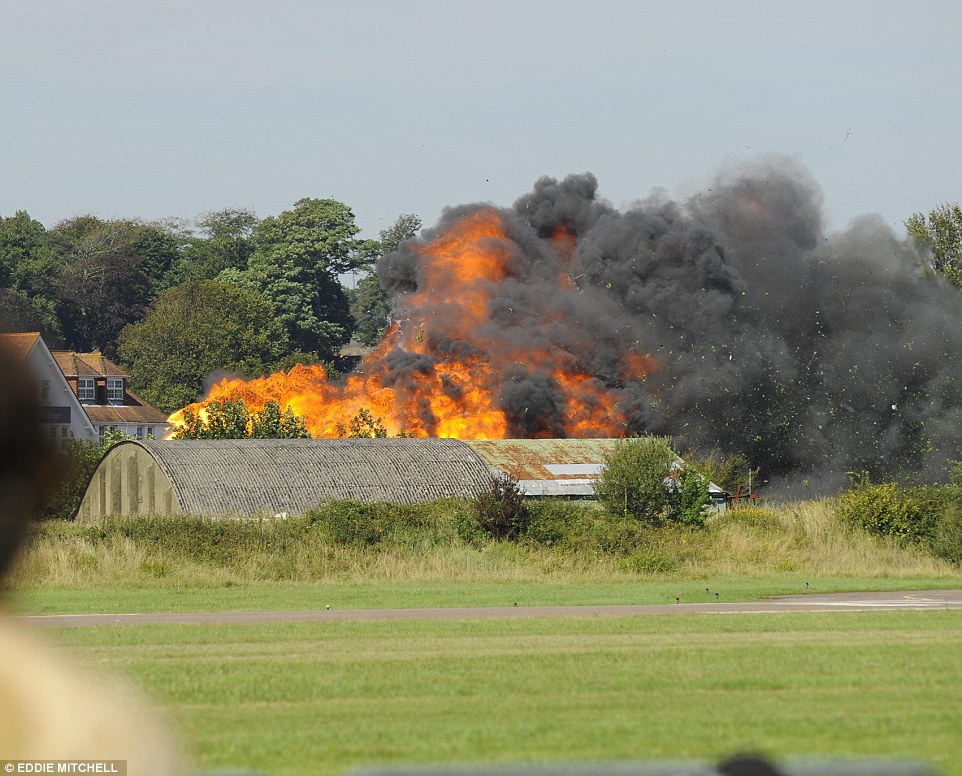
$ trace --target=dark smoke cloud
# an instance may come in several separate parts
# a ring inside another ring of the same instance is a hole
[[[860,217],[841,233],[826,235],[821,210],[822,192],[805,169],[785,158],[767,158],[720,174],[708,190],[682,203],[655,196],[620,212],[600,200],[592,174],[542,179],[510,209],[502,209],[512,257],[507,277],[495,289],[483,341],[550,347],[619,396],[619,406],[630,420],[624,432],[671,434],[678,450],[741,452],[784,492],[829,493],[847,482],[847,472],[867,470],[876,475],[925,482],[943,481],[949,461],[960,457],[962,438],[962,294],[925,270],[918,254],[875,216]],[[500,400],[517,436],[561,434],[564,400],[537,363],[521,363],[507,372]],[[377,270],[383,287],[395,293],[398,317],[424,314],[406,307],[408,296],[424,279],[420,246],[484,204],[446,210],[437,227],[381,260]],[[643,382],[622,381],[618,374],[628,352],[653,354],[660,366]],[[565,257],[554,238],[560,233],[573,237],[574,253]],[[445,315],[456,314],[456,307],[428,311],[443,332]],[[577,293],[561,293],[559,267],[577,286]],[[394,356],[393,379],[403,381],[403,358]],[[443,346],[451,353],[476,346],[449,340]]]

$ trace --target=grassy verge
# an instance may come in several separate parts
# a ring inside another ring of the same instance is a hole
[[[53,635],[93,667],[122,671],[146,687],[174,717],[201,768],[247,767],[271,774],[336,774],[365,765],[425,763],[483,763],[716,758],[747,749],[772,756],[909,757],[927,761],[946,776],[962,776],[958,733],[962,728],[962,688],[958,673],[958,645],[962,640],[962,615],[958,612],[896,612],[873,613],[610,618],[559,620],[289,624],[246,626],[156,626],[62,630]]]
[[[961,567],[933,557],[917,546],[865,533],[838,519],[830,503],[799,503],[772,510],[757,509],[715,517],[702,530],[682,527],[645,528],[636,522],[608,517],[602,511],[566,502],[542,502],[522,537],[515,541],[494,541],[480,530],[463,502],[441,502],[417,508],[338,504],[304,518],[263,521],[217,521],[186,517],[160,517],[108,521],[90,526],[53,521],[40,526],[10,579],[13,587],[54,589],[213,589],[269,585],[347,586],[373,583],[428,588],[437,581],[505,588],[532,583],[580,585],[622,585],[640,581],[727,580],[777,577],[791,584],[823,578],[904,579],[943,579],[947,585],[962,580]]]

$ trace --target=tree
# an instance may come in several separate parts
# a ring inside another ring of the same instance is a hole
[[[525,502],[523,493],[518,483],[506,475],[500,474],[491,478],[488,488],[477,496],[472,503],[472,511],[479,525],[496,540],[515,540],[526,531],[531,521],[531,514]]]
[[[184,413],[184,424],[174,432],[173,439],[233,439],[250,438],[255,439],[278,438],[311,438],[304,417],[296,416],[290,406],[282,413],[277,401],[267,401],[262,412],[252,411],[241,397],[235,400],[213,401],[205,406],[203,416],[188,409]]]
[[[111,253],[97,253],[75,259],[64,270],[55,285],[60,319],[68,348],[84,352],[100,350],[112,358],[116,357],[117,338],[124,327],[141,319],[146,313],[150,299],[148,279],[140,269],[138,260]]]
[[[149,402],[169,413],[198,399],[203,392],[206,376],[217,370],[254,376],[270,373],[289,350],[289,341],[284,326],[277,321],[274,306],[258,292],[213,281],[197,281],[183,284],[160,293],[144,320],[128,326],[120,333],[118,353],[131,375],[132,386]]]
[[[47,332],[59,332],[53,289],[54,284],[63,266],[63,261],[53,247],[44,226],[30,217],[25,211],[18,211],[14,216],[0,219],[0,288],[15,292],[20,296],[29,299],[40,317],[42,324],[39,328]]]
[[[413,237],[420,231],[422,224],[420,217],[414,214],[400,214],[392,226],[379,232],[380,255],[385,255],[397,250],[401,242]]]
[[[278,318],[286,327],[292,344],[299,350],[317,354],[320,359],[334,359],[340,347],[350,339],[353,327],[347,296],[338,279],[339,274],[364,265],[373,253],[371,242],[357,239],[358,228],[349,206],[335,200],[302,199],[295,203],[294,209],[265,219],[258,224],[254,234],[254,249],[245,271],[227,270],[220,277],[225,281],[259,290],[275,305]]]
[[[241,208],[230,208],[203,214],[193,221],[201,236],[187,235],[179,256],[171,270],[172,277],[179,283],[195,280],[215,279],[222,271],[230,269],[244,271],[254,248],[253,235],[259,220],[253,211]]]
[[[693,467],[686,467],[672,450],[670,438],[646,436],[624,440],[606,457],[605,468],[595,486],[596,495],[607,511],[613,515],[633,518],[650,525],[672,522],[700,525],[704,523],[704,510],[710,500],[708,494],[708,479]]]
[[[932,252],[932,267],[936,272],[945,276],[952,283],[962,289],[962,211],[958,203],[951,204],[945,203],[932,209],[927,217],[920,213],[916,213],[905,222],[908,234],[920,244]]]
[[[24,332],[39,331],[47,343],[58,343],[61,338],[59,327],[55,319],[53,321],[23,292],[10,289],[0,289],[0,332]]]
[[[376,274],[370,273],[362,278],[349,294],[351,314],[354,320],[356,339],[367,346],[374,346],[380,341],[390,320],[391,310],[388,298],[381,287]]]
[[[342,424],[336,424],[336,432],[338,437],[357,438],[386,438],[388,433],[381,418],[375,416],[368,410],[362,407],[349,421],[347,427]]]
[[[156,223],[147,223],[134,219],[104,220],[92,215],[85,215],[59,222],[51,232],[51,238],[68,265],[78,261],[110,256],[122,259],[139,270],[146,279],[150,298],[176,283],[170,271],[179,257],[181,239],[171,231],[170,222],[167,227]]]

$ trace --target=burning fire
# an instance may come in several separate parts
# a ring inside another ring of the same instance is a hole
[[[172,414],[169,423],[182,426],[185,409],[200,414],[207,402],[242,399],[257,412],[270,400],[304,418],[313,437],[333,437],[363,408],[381,420],[390,435],[492,439],[512,437],[595,437],[624,436],[627,430],[626,414],[619,406],[618,386],[590,373],[582,357],[554,343],[553,331],[579,324],[563,319],[564,297],[580,293],[570,271],[577,236],[562,228],[548,239],[545,254],[553,257],[557,298],[547,306],[532,298],[529,309],[513,309],[497,291],[505,284],[523,284],[529,268],[517,245],[506,235],[501,216],[494,209],[482,209],[466,216],[426,245],[414,248],[420,261],[417,290],[403,296],[395,321],[377,347],[343,383],[330,382],[322,366],[303,366],[255,380],[224,379],[212,388],[205,400]],[[557,415],[545,419],[543,409],[522,407],[509,413],[502,398],[512,382],[534,378],[551,397]],[[652,357],[631,351],[620,359],[618,381],[640,381],[654,369]]]

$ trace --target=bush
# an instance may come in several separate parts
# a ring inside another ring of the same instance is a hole
[[[693,466],[684,466],[672,449],[670,439],[647,436],[622,441],[605,459],[605,468],[595,486],[596,497],[611,515],[635,519],[648,525],[655,526],[668,522],[699,526],[704,525],[706,508],[710,503],[707,478]]]
[[[674,522],[685,525],[700,527],[705,524],[707,508],[711,503],[708,478],[688,465],[675,480],[677,485],[669,489],[669,517]]]
[[[953,504],[943,513],[935,526],[929,541],[929,545],[934,555],[951,563],[962,565],[962,507],[958,504]]]
[[[668,491],[665,483],[671,474],[671,468],[677,457],[672,450],[668,439],[649,436],[621,441],[605,460],[605,468],[595,485],[596,496],[608,512],[615,516],[631,517],[643,522],[655,525],[661,523],[668,509]]]
[[[489,535],[498,540],[509,540],[518,538],[527,528],[531,517],[518,483],[506,476],[491,477],[488,489],[475,498],[472,504],[474,516],[478,523]]]
[[[879,536],[888,536],[903,541],[919,538],[918,526],[919,506],[911,497],[899,490],[898,484],[894,482],[874,484],[863,474],[852,489],[841,495],[838,502],[838,512],[843,521]]]

